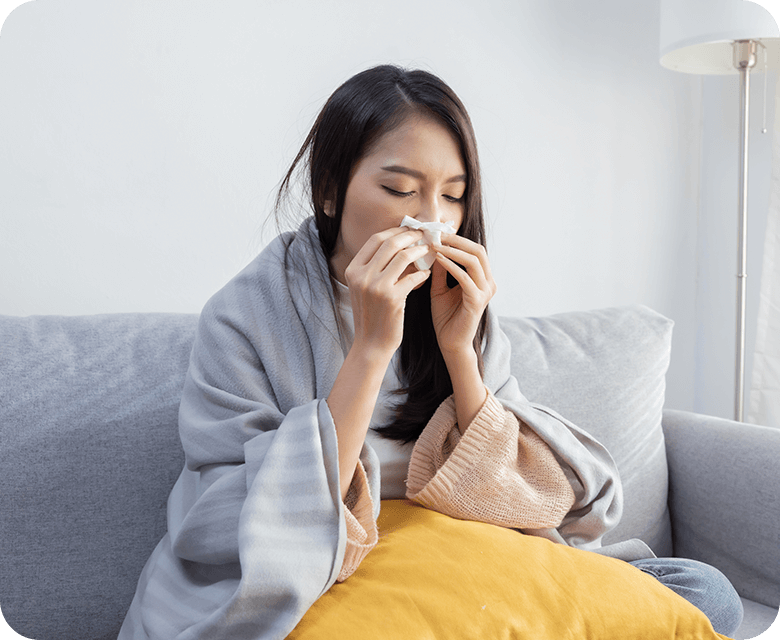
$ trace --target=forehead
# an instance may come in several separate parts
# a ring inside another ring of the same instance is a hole
[[[424,170],[457,173],[465,173],[465,164],[463,160],[458,139],[446,126],[434,117],[414,114],[404,119],[400,124],[384,134],[373,144],[368,154],[362,159],[361,164],[376,165],[394,164],[409,165],[413,168]]]

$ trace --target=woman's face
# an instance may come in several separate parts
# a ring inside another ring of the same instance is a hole
[[[453,222],[456,229],[461,225],[464,214],[464,194],[466,186],[466,171],[457,140],[446,127],[431,117],[413,115],[379,139],[370,153],[357,162],[347,189],[337,242],[330,261],[338,280],[344,284],[344,271],[359,250],[372,235],[392,227],[398,227],[405,215],[423,222]]]

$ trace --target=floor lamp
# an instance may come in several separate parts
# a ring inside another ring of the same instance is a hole
[[[677,71],[699,74],[740,74],[740,121],[738,223],[737,308],[734,406],[734,420],[743,421],[744,412],[745,324],[746,298],[748,164],[750,72],[756,69],[765,71],[766,60],[776,61],[780,52],[780,30],[772,17],[762,6],[741,0],[661,0],[660,31],[660,62],[664,67]]]

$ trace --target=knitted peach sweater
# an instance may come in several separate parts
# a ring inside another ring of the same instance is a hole
[[[451,396],[441,404],[416,442],[410,461],[407,483],[407,497],[426,507],[459,519],[474,520],[511,528],[533,529],[558,527],[574,502],[574,492],[551,450],[539,437],[502,406],[492,394],[488,393],[487,399],[462,436],[457,426],[454,400]],[[348,539],[344,561],[338,578],[341,582],[351,575],[378,540],[378,532],[373,516],[373,501],[363,466],[359,463],[345,500]]]

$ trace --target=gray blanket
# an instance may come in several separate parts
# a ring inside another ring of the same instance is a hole
[[[296,234],[281,235],[206,304],[201,315],[182,398],[178,423],[187,462],[168,500],[168,531],[146,563],[119,639],[284,639],[315,600],[334,584],[343,560],[346,540],[344,506],[340,499],[335,426],[325,401],[344,358],[325,261],[312,219],[306,220]],[[541,436],[557,455],[575,491],[576,503],[558,530],[530,531],[579,548],[598,549],[602,535],[618,522],[623,504],[616,468],[607,451],[592,438],[550,410],[527,402],[509,371],[509,343],[492,315],[484,348],[485,383],[498,399]],[[379,497],[379,462],[368,444],[360,455],[369,477],[372,496]],[[380,506],[375,498],[375,517]]]

